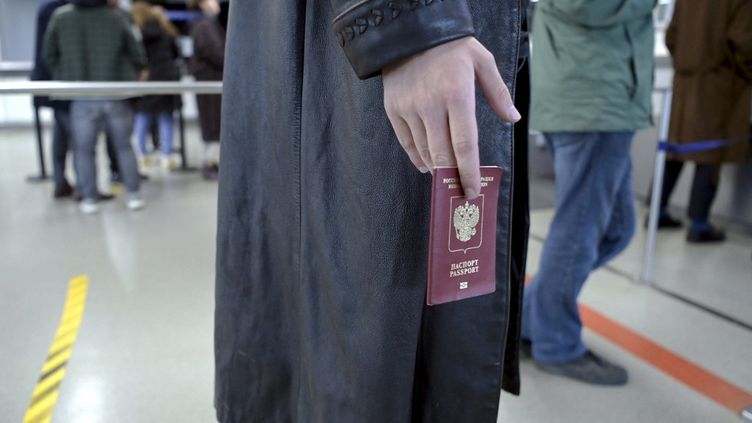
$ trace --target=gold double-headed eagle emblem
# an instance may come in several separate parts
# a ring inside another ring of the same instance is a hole
[[[459,206],[455,209],[453,221],[456,236],[459,241],[468,242],[476,233],[476,227],[480,219],[480,211],[479,207],[466,201],[464,205]]]

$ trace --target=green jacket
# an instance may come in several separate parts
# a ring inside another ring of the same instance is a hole
[[[654,32],[652,12],[657,0],[539,0],[533,22],[532,53],[531,61],[532,79],[531,128],[546,132],[613,131],[634,130],[650,126],[652,119],[651,115],[654,61]]]
[[[44,60],[51,70],[55,80],[72,81],[129,81],[137,79],[139,71],[146,68],[147,63],[142,44],[137,36],[134,28],[119,10],[106,6],[85,8],[67,4],[56,11],[46,32],[43,50]]]

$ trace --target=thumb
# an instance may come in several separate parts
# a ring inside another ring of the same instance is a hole
[[[498,70],[495,60],[492,54],[485,49],[477,55],[475,62],[475,71],[478,82],[488,102],[497,115],[507,122],[516,122],[521,119],[521,115],[514,105],[512,97]]]

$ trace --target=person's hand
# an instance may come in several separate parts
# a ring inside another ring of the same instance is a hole
[[[477,80],[488,102],[499,117],[509,122],[517,122],[521,117],[499,72],[493,55],[473,37],[466,37],[429,49],[383,71],[384,101],[387,114],[401,145],[414,165],[424,174],[436,167],[457,166],[465,195],[472,200],[480,193],[480,171],[476,111],[475,84]]]
[[[147,69],[145,69],[141,71],[139,75],[139,81],[143,82],[148,80],[149,76],[149,70]]]

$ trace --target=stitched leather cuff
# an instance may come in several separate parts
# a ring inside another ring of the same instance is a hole
[[[429,48],[457,39],[474,34],[474,29],[470,12],[465,0],[368,0],[359,2],[336,17],[333,24],[339,42],[359,78],[364,79],[378,75],[383,68]]]

